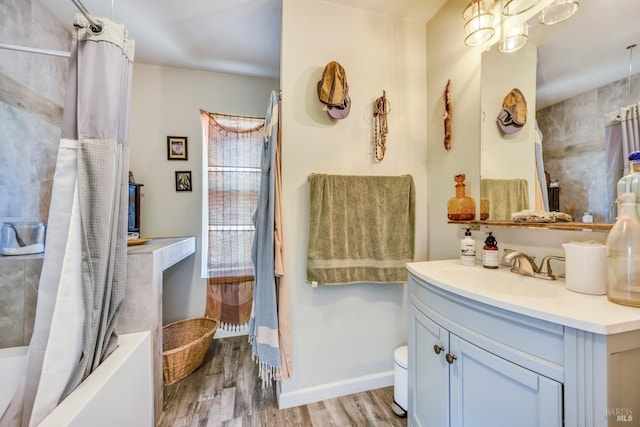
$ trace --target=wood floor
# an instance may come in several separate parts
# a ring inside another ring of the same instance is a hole
[[[201,367],[188,377],[177,383],[164,388],[164,409],[157,426],[165,427],[186,426],[262,427],[301,426],[323,427],[330,426],[407,426],[406,418],[399,418],[392,412],[393,388],[389,387],[286,409],[278,410],[274,388],[263,389],[257,375],[257,366],[251,359],[251,349],[246,336],[215,339]]]

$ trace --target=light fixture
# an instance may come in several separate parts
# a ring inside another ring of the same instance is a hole
[[[515,27],[511,29],[505,34],[503,34],[502,38],[498,44],[498,50],[503,53],[509,53],[517,51],[521,48],[527,43],[528,39],[528,25],[526,22],[521,25]]]
[[[546,25],[551,25],[562,21],[572,16],[578,9],[579,5],[578,1],[572,0],[556,0],[552,2],[542,10],[539,16],[539,23]]]
[[[502,10],[502,14],[505,16],[513,16],[518,15],[527,11],[539,3],[540,0],[506,0],[503,5]]]
[[[466,36],[464,41],[467,46],[478,46],[490,39],[495,33],[495,29],[493,24],[494,20],[494,16],[492,10],[495,4],[495,0],[474,0],[464,9],[463,16],[465,23],[465,32]]]

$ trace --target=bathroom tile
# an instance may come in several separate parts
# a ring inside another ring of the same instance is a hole
[[[566,140],[565,131],[565,124],[564,119],[565,115],[565,111],[564,103],[559,103],[546,108],[538,112],[537,118],[539,127],[543,135],[543,147],[546,149],[550,149],[557,148],[562,146],[562,142]]]
[[[4,43],[25,46],[31,46],[31,38],[30,33],[35,32],[32,26],[27,24],[32,23],[31,5],[31,1],[17,0],[3,0],[0,4],[0,16],[10,16],[14,19],[5,19],[3,23],[0,27],[0,39]],[[29,78],[30,72],[30,61],[24,57],[25,53],[2,49],[0,49],[0,72],[12,78],[17,80]]]
[[[627,78],[621,79],[603,86],[598,89],[599,93],[599,110],[603,112],[610,112],[617,111],[622,107],[627,106],[636,102],[640,99],[640,72],[631,77],[631,83],[630,88]],[[631,91],[629,94],[629,87]]]
[[[0,259],[0,348],[19,346],[23,344],[24,292],[24,263],[22,260],[2,257]]]
[[[34,136],[32,139],[33,148],[31,156],[30,171],[29,178],[31,191],[29,195],[29,220],[34,221],[42,221],[47,222],[51,196],[55,166],[59,142],[60,129],[44,121],[40,121],[34,120]]]
[[[571,145],[585,142],[596,137],[604,137],[604,129],[602,116],[597,109],[598,101],[597,96],[598,90],[592,90],[565,101],[565,134],[567,145]]]
[[[153,257],[151,253],[141,255],[128,255],[127,260],[127,285],[124,305],[119,317],[117,329],[119,333],[125,333],[152,330],[160,325],[162,321],[159,317],[162,311],[157,309],[158,301],[161,301],[161,270],[159,274],[154,271]]]
[[[35,257],[25,260],[24,300],[24,315],[23,338],[23,345],[28,345],[32,336],[35,319],[39,281],[43,263],[43,257]]]
[[[24,130],[28,125],[25,115],[15,108],[0,104],[0,135],[7,135],[6,139],[9,143],[3,147],[3,153],[0,157],[0,191],[3,196],[3,201],[0,205],[0,221],[6,218],[13,220],[25,218],[27,202],[26,203],[28,168],[17,166],[28,164],[29,154],[29,147],[23,138],[16,136],[24,134]]]
[[[3,153],[0,157],[0,192],[3,196],[3,202],[0,206],[0,222],[21,220],[26,221],[47,220],[55,162],[60,136],[60,128],[68,68],[68,59],[9,50],[0,49],[0,80],[4,89],[0,95],[0,132],[3,142]],[[8,0],[0,2],[0,15],[16,17],[0,27],[0,40],[6,43],[23,46],[66,51],[70,50],[71,33],[45,8],[36,0]],[[31,31],[37,27],[40,31]]]
[[[32,66],[34,70],[40,70],[39,76],[33,74],[29,86],[36,91],[55,103],[64,104],[64,84],[59,84],[67,80],[68,59],[43,55],[35,55],[32,59]],[[32,25],[42,31],[32,31],[31,36],[33,45],[43,48],[64,51],[69,51],[71,47],[72,34],[64,26],[73,22],[73,15],[68,15],[68,22],[62,23],[44,7],[35,7],[35,2],[32,11]]]
[[[614,112],[627,105],[628,86],[625,78],[538,111],[538,123],[543,132],[543,154],[546,171],[550,173],[552,178],[558,180],[560,185],[560,207],[563,211],[566,206],[576,203],[575,217],[578,221],[583,211],[591,211],[596,222],[603,222],[608,218],[609,208],[615,197],[615,185],[617,178],[605,169],[605,113]],[[632,76],[632,100],[640,99],[640,73]]]

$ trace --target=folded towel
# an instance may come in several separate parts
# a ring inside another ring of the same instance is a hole
[[[511,221],[511,213],[524,210],[529,208],[528,183],[526,179],[481,179],[481,197],[486,197],[490,202],[490,207],[489,220],[506,221]]]
[[[513,221],[518,222],[541,223],[564,222],[572,222],[573,218],[569,214],[560,212],[535,211],[529,210],[523,210],[525,211],[514,212],[511,216]]]
[[[387,283],[398,283],[406,281],[405,263],[413,261],[415,233],[415,188],[411,175],[393,176],[358,176],[313,174],[309,176],[310,188],[309,236],[308,249],[307,281],[314,284]]]

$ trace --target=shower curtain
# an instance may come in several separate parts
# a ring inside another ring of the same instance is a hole
[[[617,197],[617,182],[623,176],[630,173],[628,157],[631,152],[640,150],[640,104],[635,104],[622,108],[616,112],[607,113],[605,116],[605,146],[607,166],[607,196],[609,204],[614,203]],[[615,217],[611,218],[607,218],[607,222],[613,222]]]
[[[259,374],[264,388],[274,379],[279,381],[290,377],[292,370],[292,362],[290,316],[285,268],[283,226],[281,204],[281,163],[279,121],[279,94],[272,91],[265,120],[265,134],[262,157],[260,198],[253,219],[256,228],[252,250],[252,257],[255,273],[254,302],[249,325],[249,340],[252,345],[252,356],[259,365]]]
[[[34,330],[28,351],[26,375],[0,421],[0,425],[34,426],[40,423],[57,405],[67,395],[115,349],[117,342],[115,327],[124,296],[126,269],[128,158],[128,107],[134,46],[123,25],[98,17],[104,29],[98,34],[93,34],[85,17],[78,13],[74,17],[75,30],[71,53],[63,117],[62,133],[56,164],[42,272],[40,278]]]

